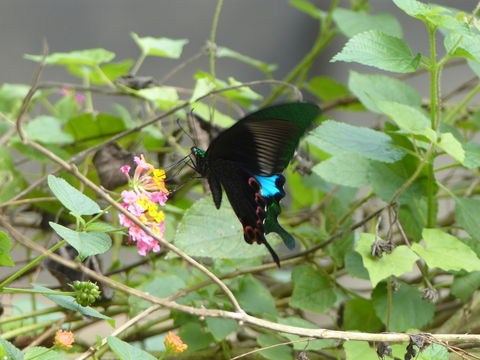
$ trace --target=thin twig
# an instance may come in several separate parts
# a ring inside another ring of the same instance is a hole
[[[153,305],[151,306],[135,316],[113,331],[110,336],[117,336],[119,335],[137,323],[144,318],[161,308],[161,306],[157,305]],[[107,337],[104,337],[100,345],[92,346],[80,356],[75,359],[78,360],[84,360],[88,358],[88,357],[92,355],[102,347],[106,345],[107,341]]]

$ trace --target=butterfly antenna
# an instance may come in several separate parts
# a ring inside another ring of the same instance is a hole
[[[186,183],[182,183],[184,184],[179,185],[173,190],[170,191],[170,196],[176,193],[177,192],[186,185]]]
[[[274,261],[280,269],[280,261],[278,256],[270,245],[265,239],[264,242],[263,242],[267,248],[271,255]]]
[[[195,141],[189,133],[190,132],[187,132],[185,128],[181,125],[180,120],[178,117],[176,121],[178,126],[178,127],[189,137],[193,144],[194,143],[195,145]]]
[[[191,137],[190,137],[194,146],[198,146],[198,143],[199,135],[197,131],[197,121],[196,117],[193,112],[193,110],[190,110],[189,117],[189,125],[191,130],[193,134],[193,138]]]
[[[168,177],[171,179],[176,177],[183,169],[186,165],[190,166],[191,167],[188,160],[186,159],[190,156],[187,156],[185,157],[170,167],[172,169],[179,167],[177,171],[176,171],[170,176]],[[167,181],[169,180],[168,178]]]
[[[177,167],[186,163],[188,163],[189,157],[190,159],[190,155],[191,154],[187,155],[176,162],[166,167],[165,170],[168,171],[176,168]]]

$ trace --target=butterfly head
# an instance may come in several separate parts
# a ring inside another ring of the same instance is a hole
[[[206,151],[202,150],[195,146],[191,148],[191,153],[193,156],[193,166],[194,168],[200,175],[205,176],[207,171]]]

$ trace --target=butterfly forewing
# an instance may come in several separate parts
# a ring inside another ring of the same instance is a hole
[[[320,111],[316,105],[307,103],[290,103],[270,107],[251,114],[238,121],[235,125],[221,133],[218,137],[213,140],[207,151],[207,157],[209,161],[218,158],[226,159],[234,161],[246,170],[256,175],[267,176],[282,172],[291,159],[301,137]]]

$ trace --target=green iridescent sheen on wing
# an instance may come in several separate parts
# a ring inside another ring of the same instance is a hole
[[[245,120],[258,120],[273,119],[284,120],[294,124],[289,135],[285,140],[283,144],[282,151],[278,159],[280,167],[285,168],[291,160],[301,138],[314,121],[320,114],[320,110],[317,105],[308,103],[287,103],[266,108],[258,111],[246,117]],[[275,132],[273,128],[271,132]]]
[[[284,228],[279,225],[277,218],[281,212],[281,208],[278,202],[274,200],[271,204],[268,205],[267,210],[267,216],[264,223],[265,231],[266,235],[271,232],[276,232],[282,239],[287,248],[292,249],[295,247],[295,240],[291,234],[287,232]]]

